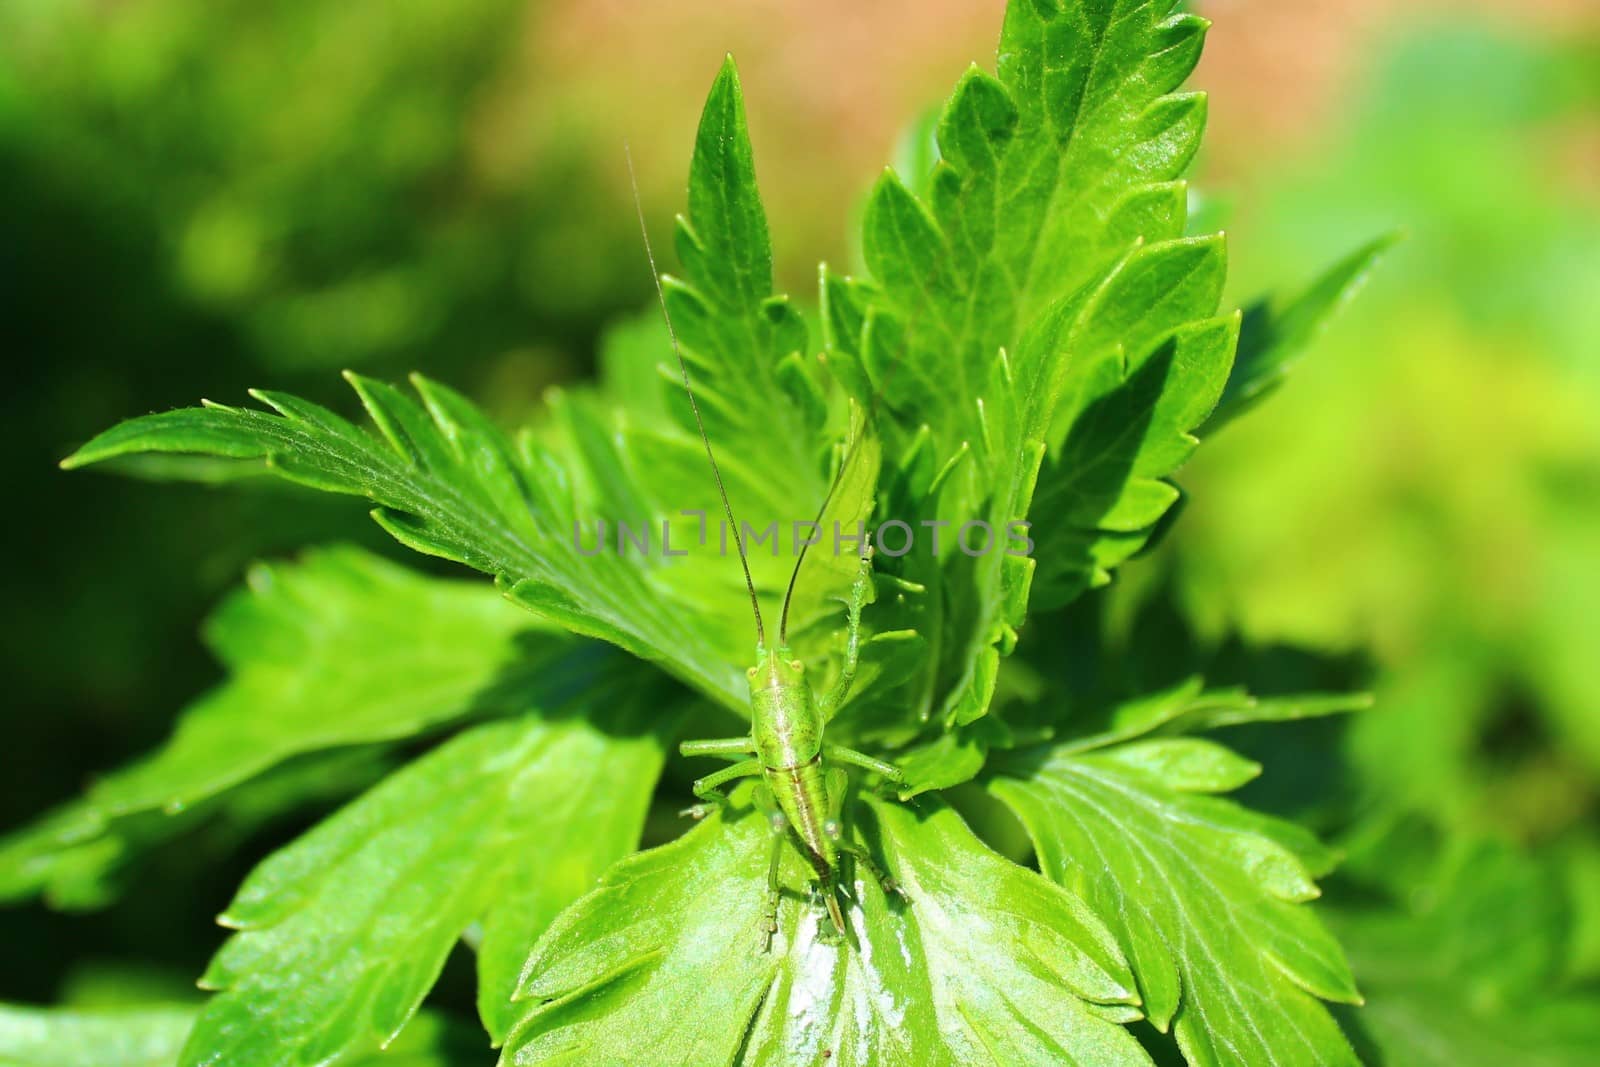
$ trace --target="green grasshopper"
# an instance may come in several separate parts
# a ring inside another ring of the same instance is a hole
[[[802,544],[783,600],[777,644],[769,646],[757,593],[723,480],[691,385],[690,374],[671,321],[642,210],[630,154],[628,164],[646,254],[686,394],[728,522],[732,529],[754,618],[757,642],[755,664],[748,668],[751,720],[748,736],[683,742],[681,755],[732,758],[738,762],[696,780],[692,789],[702,803],[683,812],[699,819],[727,800],[722,788],[742,778],[760,776],[755,802],[767,812],[773,832],[763,919],[764,946],[769,951],[778,927],[782,849],[788,840],[816,873],[816,885],[839,938],[848,931],[839,904],[841,856],[846,854],[869,870],[888,893],[904,894],[864,849],[845,838],[840,817],[848,778],[840,763],[875,772],[894,784],[904,780],[894,765],[824,739],[825,722],[843,705],[853,685],[859,658],[861,612],[871,595],[872,548],[864,549],[848,603],[846,657],[836,683],[819,699],[806,675],[806,664],[793,653],[788,640],[789,609],[808,544]],[[817,516],[821,520],[850,460],[846,455]]]

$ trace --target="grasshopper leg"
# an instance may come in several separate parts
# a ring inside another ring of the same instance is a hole
[[[771,839],[767,879],[767,892],[762,915],[763,951],[770,953],[773,941],[779,929],[778,914],[781,896],[780,868],[787,826],[772,834]]]
[[[685,741],[679,745],[680,754],[686,757],[736,757],[753,755],[756,751],[753,739],[748,735],[740,737],[711,740]]]
[[[909,900],[897,881],[880,866],[867,850],[844,837],[841,816],[847,785],[847,777],[841,768],[829,771],[829,813],[823,827],[824,833],[833,841],[841,854],[848,855],[856,862],[862,865],[877,882],[886,894],[897,895],[903,900]]]
[[[849,841],[841,839],[836,841],[836,846],[842,854],[849,855],[857,862],[863,865],[871,876],[877,881],[885,894],[894,895],[909,902],[909,897],[894,877],[885,871],[864,848]]]
[[[787,819],[778,808],[768,788],[763,784],[756,789],[755,802],[767,816],[771,832],[771,841],[767,877],[767,892],[762,914],[762,931],[764,951],[770,952],[773,941],[779,929],[778,914],[781,897],[780,869],[783,849],[788,831]]]
[[[821,697],[819,703],[825,717],[829,716],[843,704],[853,685],[859,661],[861,612],[872,596],[872,566],[873,549],[869,546],[860,558],[860,567],[847,604],[847,642],[845,660],[838,679],[830,691]]]
[[[731,781],[759,774],[762,768],[759,759],[749,759],[721,769],[696,781],[693,786],[694,795],[709,803],[699,804],[684,810],[680,813],[697,819],[702,819],[727,799],[720,787]]]
[[[824,741],[823,748],[825,758],[831,761],[860,767],[877,773],[889,781],[897,784],[904,781],[904,774],[894,765],[855,750]]]

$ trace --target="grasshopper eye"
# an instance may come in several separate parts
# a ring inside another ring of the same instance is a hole
[[[804,665],[802,661],[798,659],[795,659],[790,661],[789,667],[796,672],[802,672],[804,669]]]
[[[746,672],[747,676],[751,678],[755,678],[757,674],[757,668],[752,666],[753,667],[748,668]]]

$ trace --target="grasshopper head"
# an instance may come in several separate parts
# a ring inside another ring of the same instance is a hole
[[[763,647],[757,649],[757,662],[746,671],[752,692],[759,690],[786,689],[805,685],[805,665],[788,647],[780,647],[771,651]]]

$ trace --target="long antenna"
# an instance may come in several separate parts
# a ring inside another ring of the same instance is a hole
[[[691,409],[702,440],[726,517],[735,534],[735,541],[754,616],[759,647],[766,649],[765,632],[758,598],[745,555],[739,531],[701,414],[693,393],[689,371],[667,308],[661,278],[656,265],[644,215],[630,147],[625,140],[624,149],[634,202],[652,278]]]
[[[896,368],[892,365],[885,373],[883,379],[870,396],[860,435],[850,442],[814,520],[813,526],[820,524],[838,489],[846,470],[874,424],[879,400],[885,395],[889,380]],[[807,540],[800,545],[796,562],[789,578],[781,608],[779,641],[781,645],[787,645],[787,627],[792,599],[811,542]]]
[[[787,646],[787,627],[792,596],[811,541],[808,539],[802,543],[786,589],[781,609],[779,639],[780,646]],[[852,442],[842,458],[838,469],[813,522],[814,527],[820,524],[842,480],[848,466],[861,442],[862,438],[858,438]],[[863,438],[866,430],[863,424]]]

